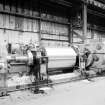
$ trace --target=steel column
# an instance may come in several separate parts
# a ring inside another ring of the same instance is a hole
[[[87,33],[87,5],[84,1],[82,10],[83,16],[83,36],[84,42],[85,44]]]

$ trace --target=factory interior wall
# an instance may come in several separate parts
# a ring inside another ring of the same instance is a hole
[[[101,42],[105,42],[105,32],[102,32],[95,30],[88,29],[87,32],[86,40],[88,43],[92,41],[92,40],[95,41],[96,40]],[[74,29],[75,34],[74,32],[73,35],[73,43],[83,43],[82,37],[81,39],[83,33],[82,29]]]
[[[88,14],[87,19],[87,33],[85,37],[86,42],[91,43],[89,42],[93,41],[97,40],[95,41],[105,42],[105,26],[103,25],[104,21],[104,18],[100,17],[97,17],[101,19],[99,20],[101,21],[97,20],[97,18],[93,13],[94,17],[94,21],[92,20],[93,18],[93,16],[87,13]],[[73,37],[72,42],[75,44],[82,44],[84,39],[83,38],[83,20],[81,18],[83,17],[80,15],[79,19],[78,16],[75,16],[76,19],[74,19],[72,25],[73,23],[72,35],[72,39]]]
[[[38,10],[33,10],[29,8],[22,8],[19,6],[11,5],[5,2],[4,3],[0,3],[0,38],[1,42],[9,43],[16,43],[23,44],[27,44],[31,42],[38,44],[40,43],[40,38],[41,36],[41,41],[42,45],[47,46],[68,46],[69,42],[69,36],[68,38],[69,32],[68,18],[54,15],[48,13],[42,12],[40,15]],[[51,19],[53,20],[50,20]]]
[[[31,4],[28,5],[27,3],[23,5],[23,8],[20,4],[19,6],[20,1],[16,3],[12,2],[12,4],[8,3],[9,2],[5,0],[5,2],[0,2],[0,30],[1,42],[3,42],[3,39],[5,43],[14,43],[27,44],[31,42],[37,43],[38,44],[41,42],[43,46],[53,46],[55,47],[68,46],[70,42],[70,40],[72,40],[72,43],[83,43],[82,34],[83,36],[83,30],[80,28],[73,28],[73,32],[74,31],[72,36],[69,35],[71,35],[70,28],[71,23],[70,22],[70,16],[68,17],[62,13],[59,15],[56,14],[60,12],[58,11],[55,12],[56,8],[53,10],[54,8],[49,6],[48,8],[46,5],[39,7],[37,3],[35,6],[37,7],[35,9],[30,7]],[[105,40],[104,36],[105,32],[101,32],[93,29],[88,29],[86,40],[89,41],[97,39],[103,41]],[[76,15],[77,20],[72,22],[74,22],[74,24],[78,19],[78,13],[77,11]],[[40,8],[39,10],[37,9]],[[62,12],[64,12],[63,10]],[[71,13],[70,15],[72,15]],[[72,39],[70,39],[71,37]]]

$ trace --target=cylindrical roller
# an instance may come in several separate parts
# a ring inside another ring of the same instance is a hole
[[[33,56],[30,50],[29,52],[28,50],[27,55],[19,56],[15,56],[17,55],[11,56],[12,55],[7,56],[7,61],[12,62],[10,61],[21,62],[27,62],[29,65],[33,63]]]
[[[73,67],[75,65],[76,61],[76,57],[77,55],[75,51],[72,47],[68,47],[54,48],[47,48],[49,47],[45,48],[46,50],[49,61],[48,62],[48,69],[54,69],[52,68],[56,69],[61,68],[66,68]]]
[[[28,60],[28,56],[13,56],[9,55],[11,56],[7,56],[7,61],[11,62],[12,61],[23,62],[27,62]]]
[[[28,56],[18,56],[14,59],[18,62],[28,62]]]

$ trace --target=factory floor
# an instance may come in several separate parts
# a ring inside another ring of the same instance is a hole
[[[44,88],[46,93],[47,94],[37,94],[37,95],[32,93],[28,90],[24,91],[19,91],[11,93],[9,96],[3,97],[0,98],[0,105],[105,105],[105,77],[100,77],[92,79],[92,81],[84,80],[80,80],[82,81],[75,82],[59,85],[57,85],[52,88]]]

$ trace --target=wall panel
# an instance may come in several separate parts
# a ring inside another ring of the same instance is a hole
[[[3,28],[3,24],[4,24],[3,22],[4,18],[3,20],[3,16],[4,15],[0,14],[0,28]]]
[[[9,21],[9,29],[15,29],[15,16],[11,16],[10,14]]]
[[[64,46],[69,44],[69,38],[68,39],[69,29],[68,20],[67,18],[53,15],[46,12],[47,13],[43,13],[39,14],[38,9],[37,11],[29,7],[23,5],[22,7],[15,3],[19,3],[14,1],[14,2],[11,3],[11,5],[7,3],[4,4],[6,5],[0,4],[0,11],[5,12],[4,14],[0,13],[0,26],[1,30],[0,33],[2,36],[7,42],[8,43],[28,43],[32,42],[39,43],[39,35],[41,35],[42,40],[42,44],[46,46],[55,46],[59,47],[60,46]],[[37,15],[37,19],[35,18]],[[41,17],[38,16],[42,15],[41,16]],[[41,25],[41,30],[40,28]],[[66,42],[67,40],[68,42]]]

